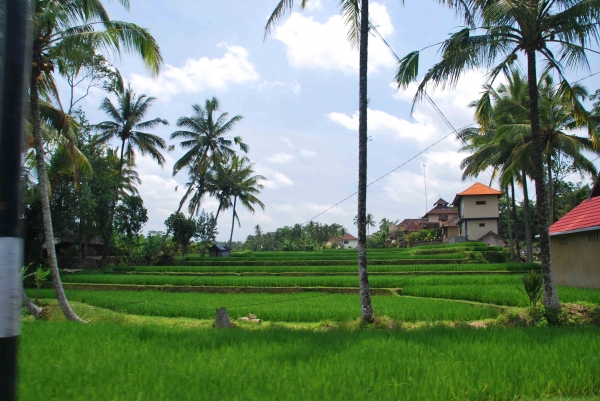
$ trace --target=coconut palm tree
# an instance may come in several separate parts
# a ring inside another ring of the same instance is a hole
[[[374,316],[368,280],[366,245],[366,207],[367,153],[367,111],[368,107],[367,90],[368,48],[368,41],[370,25],[369,20],[369,0],[339,0],[342,15],[348,27],[348,40],[359,49],[359,148],[358,213],[358,265],[359,287],[361,302],[361,322],[366,323],[374,323]],[[280,0],[267,22],[265,29],[265,37],[270,33],[276,23],[284,14],[292,9],[294,5],[294,0]],[[302,0],[300,8],[305,8],[310,0]]]
[[[162,60],[158,45],[147,30],[134,24],[118,21],[112,21],[100,1],[76,0],[33,0],[32,5],[32,66],[30,84],[30,102],[37,166],[40,188],[46,248],[54,286],[60,307],[67,319],[82,321],[72,310],[62,288],[56,257],[46,174],[46,164],[40,112],[40,93],[46,97],[59,98],[53,78],[54,66],[58,58],[75,58],[79,56],[77,50],[86,44],[118,54],[124,49],[139,54],[152,73],[158,73]],[[127,8],[129,4],[128,0],[120,0],[121,4]]]
[[[488,83],[493,83],[497,76],[515,68],[520,54],[525,56],[527,71],[530,105],[529,109],[532,138],[533,175],[535,183],[539,217],[542,272],[544,280],[544,304],[547,308],[556,309],[560,307],[551,263],[548,227],[548,202],[545,182],[543,157],[544,151],[541,134],[538,83],[538,57],[544,60],[544,71],[555,71],[561,79],[560,88],[565,94],[572,97],[576,105],[575,116],[580,122],[587,117],[583,107],[573,94],[571,85],[564,76],[565,68],[588,67],[587,56],[591,45],[600,41],[600,0],[573,1],[569,0],[541,0],[519,1],[489,0],[443,0],[444,4],[455,10],[464,19],[467,26],[451,36],[441,44],[441,54],[442,60],[429,69],[418,86],[414,101],[420,101],[429,85],[453,86],[465,71],[479,67],[489,67]],[[414,51],[405,56],[399,63],[396,79],[400,87],[407,87],[418,77],[420,51]],[[590,137],[598,147],[598,136],[590,123]]]
[[[229,250],[231,247],[235,220],[237,219],[240,226],[240,221],[236,211],[237,200],[250,212],[255,213],[254,205],[258,205],[263,211],[265,208],[265,204],[256,197],[264,186],[261,182],[267,180],[263,175],[254,175],[254,165],[245,157],[239,157],[235,154],[226,165],[224,169],[229,180],[230,190],[229,192],[233,199],[232,209],[233,207],[231,232],[229,242]]]
[[[367,213],[366,218],[366,224],[367,234],[368,236],[369,228],[370,227],[372,228],[376,226],[376,221],[375,223],[374,217],[371,213]],[[353,220],[353,222],[356,226],[358,223],[358,215],[356,215]]]
[[[190,205],[190,214],[193,210],[198,211],[206,188],[207,175],[221,164],[223,159],[235,155],[235,150],[231,148],[233,144],[237,145],[243,153],[248,153],[249,147],[239,135],[230,139],[225,137],[244,116],[239,115],[233,116],[230,120],[227,112],[220,113],[220,103],[217,98],[206,99],[204,107],[198,104],[193,105],[194,114],[190,117],[182,117],[177,120],[177,126],[184,129],[176,131],[171,134],[171,139],[182,139],[179,145],[183,149],[188,151],[173,165],[173,176],[177,175],[180,170],[187,166],[191,180],[186,184],[188,188],[181,200],[175,215],[178,216],[181,209],[194,190],[196,190]],[[154,264],[175,222],[174,218],[172,224],[168,228],[150,264]],[[216,219],[221,209],[221,205],[217,212]]]
[[[116,206],[118,202],[124,164],[135,165],[136,151],[143,155],[148,155],[162,167],[165,160],[160,150],[166,149],[166,142],[159,136],[145,132],[143,132],[157,127],[159,124],[168,125],[167,121],[158,117],[153,119],[144,121],[145,117],[156,98],[143,95],[137,96],[130,86],[122,93],[116,93],[118,106],[115,106],[109,98],[104,99],[100,107],[111,119],[97,124],[94,129],[101,132],[95,142],[102,145],[113,139],[121,139],[121,144],[118,173],[114,193],[113,201],[109,218],[109,226],[112,226]],[[109,244],[106,240],[103,252],[101,267],[105,264]]]

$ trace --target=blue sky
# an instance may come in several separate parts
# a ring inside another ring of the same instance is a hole
[[[125,55],[114,63],[136,92],[158,97],[148,116],[166,118],[172,125],[156,129],[154,133],[168,139],[178,117],[192,114],[191,106],[213,96],[220,100],[223,111],[244,116],[232,134],[241,136],[250,146],[249,158],[255,163],[257,172],[269,178],[259,198],[266,204],[266,210],[252,214],[240,208],[241,228],[235,227],[234,240],[243,240],[259,223],[265,232],[284,225],[302,223],[356,191],[358,163],[358,52],[348,44],[336,0],[312,0],[303,12],[298,9],[281,20],[272,35],[263,40],[265,22],[278,0],[169,1],[132,0],[129,13],[116,2],[106,3],[112,19],[134,22],[149,29],[160,45],[165,64],[159,77],[151,77],[137,58]],[[377,37],[370,36],[368,179],[371,183],[449,133],[449,129],[427,104],[420,105],[410,114],[414,87],[399,93],[392,84],[395,72],[394,58]],[[475,181],[461,182],[460,161],[467,155],[456,152],[461,145],[451,136],[369,188],[367,209],[377,218],[401,219],[421,216],[440,196],[449,201]],[[440,41],[460,26],[453,13],[432,1],[407,0],[404,7],[397,1],[370,2],[371,17],[380,32],[400,56]],[[164,220],[176,209],[183,192],[185,172],[172,176],[172,165],[183,153],[178,149],[166,154],[167,164],[162,168],[146,158],[138,158],[138,170],[143,181],[140,190],[150,217],[146,230],[164,230]],[[473,123],[468,103],[477,97],[486,71],[466,73],[454,89],[429,93],[456,128]],[[340,223],[356,236],[352,220],[356,213],[355,196],[316,219],[320,223]],[[81,104],[93,124],[106,118],[97,108],[105,93],[94,90]],[[231,222],[231,209],[219,218],[219,240],[228,239]],[[435,47],[421,54],[421,73],[433,64],[438,57]],[[591,92],[600,87],[599,75],[582,82]],[[591,72],[600,71],[600,56],[591,54]],[[215,211],[217,202],[207,198],[204,208]],[[572,80],[588,75],[587,70],[571,73]],[[426,164],[427,202],[424,187],[422,164]],[[489,185],[489,174],[484,174],[478,180]]]

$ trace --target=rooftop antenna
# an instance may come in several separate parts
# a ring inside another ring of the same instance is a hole
[[[426,166],[423,162],[424,183],[425,193],[425,213],[427,213],[428,206],[427,203],[427,196],[426,179]]]

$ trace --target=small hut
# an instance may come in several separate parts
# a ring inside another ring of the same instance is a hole
[[[215,244],[209,248],[209,253],[210,257],[229,257],[230,255],[230,250],[223,246]]]

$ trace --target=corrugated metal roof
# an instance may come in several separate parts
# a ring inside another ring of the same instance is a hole
[[[584,201],[551,226],[549,230],[551,235],[563,234],[568,232],[586,229],[591,229],[597,226],[600,230],[600,196],[585,200],[584,200]]]

